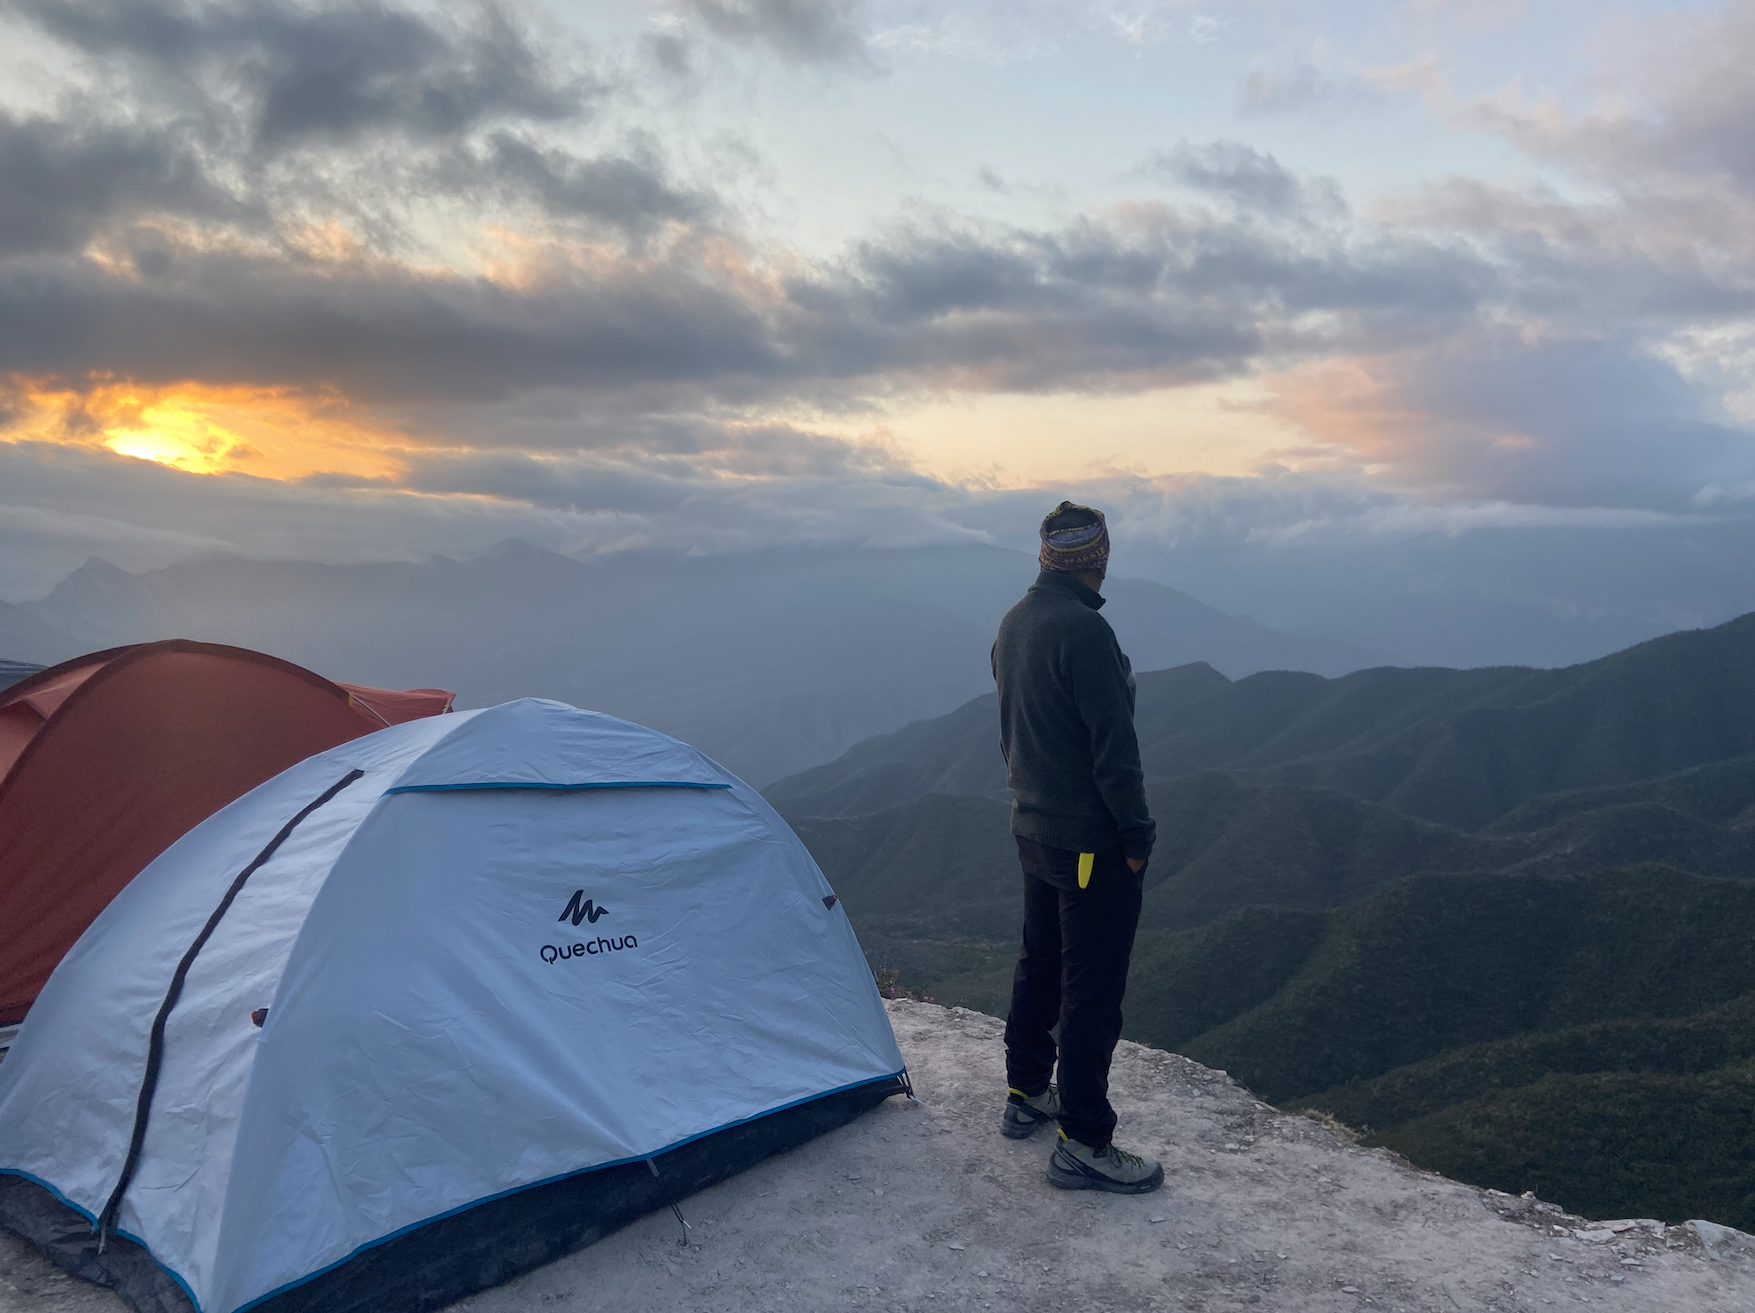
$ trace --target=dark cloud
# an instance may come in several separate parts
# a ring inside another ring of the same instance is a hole
[[[828,371],[845,372],[860,357],[886,368],[981,389],[1023,391],[1167,384],[1242,372],[1267,359],[1328,350],[1411,330],[1438,332],[1477,305],[1479,266],[1466,254],[1433,242],[1404,243],[1384,237],[1356,243],[1347,233],[1291,234],[1162,206],[1136,206],[1108,219],[1087,218],[1050,231],[913,227],[863,245],[842,278],[790,288],[792,301],[808,313],[809,337]]]
[[[432,176],[434,184],[452,193],[494,191],[511,202],[532,201],[547,215],[557,218],[587,218],[635,235],[645,235],[664,222],[698,222],[714,215],[718,208],[716,198],[704,191],[680,187],[671,178],[659,151],[649,144],[637,145],[626,154],[586,158],[539,143],[508,129],[492,133],[478,146],[460,146],[436,162]]]
[[[59,186],[40,188],[18,231],[103,237],[101,260],[67,236],[58,256],[0,264],[0,373],[337,388],[354,399],[383,404],[500,401],[529,389],[566,389],[622,416],[796,398],[843,406],[916,385],[1027,390],[1171,383],[1240,373],[1266,358],[1334,348],[1468,313],[1477,300],[1478,260],[1435,239],[1413,242],[1312,226],[1311,187],[1245,147],[1182,148],[1164,167],[1281,216],[1298,206],[1298,231],[1150,205],[1045,231],[939,222],[899,229],[860,244],[838,263],[772,259],[727,231],[715,196],[677,181],[652,141],[586,156],[541,136],[544,119],[577,111],[576,81],[547,69],[501,11],[484,7],[469,20],[373,6],[113,4],[29,1],[19,10],[93,58],[138,63],[143,83],[193,87],[189,120],[222,119],[237,96],[249,132],[218,135],[199,159],[144,138],[130,187],[92,184],[80,143],[133,143],[119,127],[36,125],[59,150]],[[482,213],[536,213],[561,226],[505,255],[493,278],[418,267],[395,255],[408,229],[401,211],[429,196]],[[771,6],[703,11],[703,21],[768,25],[826,54],[850,10]],[[251,173],[263,148],[315,136],[328,140],[315,172]],[[128,226],[155,206],[209,223],[195,230]],[[341,217],[354,247],[314,248],[305,231]],[[389,131],[410,139],[402,149],[366,147],[351,138]],[[226,240],[230,204],[252,240]]]
[[[1329,234],[1298,237],[1159,207],[1045,232],[914,226],[861,245],[847,262],[768,273],[750,252],[731,260],[725,238],[683,232],[636,258],[587,246],[549,245],[500,280],[418,271],[385,259],[330,261],[175,248],[164,277],[125,280],[83,259],[0,267],[0,371],[72,376],[101,370],[158,382],[181,378],[334,387],[362,400],[489,399],[544,385],[631,397],[664,386],[655,407],[867,392],[917,384],[1031,390],[1176,382],[1240,372],[1258,361],[1437,333],[1476,306],[1482,269],[1469,255],[1435,244]]]
[[[675,0],[673,7],[722,39],[767,47],[782,58],[795,63],[864,64],[871,60],[855,0]]]
[[[22,299],[0,310],[0,369],[64,375],[138,368],[154,379],[207,377],[206,352],[220,378],[247,378],[280,355],[282,378],[361,378],[361,371],[331,362],[379,347],[419,351],[450,332],[482,344],[482,331],[532,363],[519,377],[543,377],[555,351],[530,335],[561,330],[569,350],[598,358],[610,370],[640,351],[638,316],[604,286],[572,309],[524,307],[484,282],[415,275],[401,260],[433,203],[516,224],[532,214],[560,224],[572,240],[600,234],[641,243],[665,223],[706,224],[718,211],[712,194],[676,182],[655,143],[635,136],[595,155],[559,145],[542,131],[579,120],[604,83],[544,50],[497,4],[419,9],[380,4],[180,3],[175,0],[17,0],[6,7],[93,64],[87,83],[69,87],[54,115],[0,117],[0,252],[59,257],[0,265],[0,282]],[[707,300],[683,272],[645,327],[664,334]],[[346,270],[312,250],[312,231],[340,234],[355,256]],[[47,337],[35,349],[27,344],[29,315],[40,314]],[[601,313],[613,322],[594,335],[576,322]],[[692,329],[674,337],[686,356]],[[706,332],[725,311],[706,309]]]
[[[555,266],[530,271],[536,286],[517,288],[479,278],[420,273],[382,260],[340,264],[183,251],[168,278],[125,281],[82,261],[54,268],[0,266],[0,370],[74,377],[105,370],[156,383],[195,378],[214,383],[257,382],[296,387],[334,386],[361,400],[486,399],[541,385],[567,384],[587,391],[708,382],[719,376],[778,374],[777,348],[757,308],[704,276],[682,256],[653,268]]]
[[[1330,179],[1304,180],[1283,167],[1275,157],[1237,141],[1221,141],[1199,146],[1184,142],[1169,151],[1158,153],[1139,168],[1142,175],[1221,197],[1237,205],[1272,215],[1287,216],[1313,210],[1329,217],[1345,209],[1339,189]]]
[[[556,68],[502,6],[491,3],[427,13],[380,3],[304,5],[278,0],[8,0],[8,8],[68,47],[119,72],[139,94],[164,102],[179,102],[210,122],[224,118],[243,130],[250,150],[272,154],[302,145],[355,139],[363,134],[393,132],[424,140],[450,138],[488,124],[510,120],[553,122],[580,116],[594,87],[592,79]]]
[[[75,252],[113,218],[169,211],[213,217],[237,217],[242,209],[233,198],[209,183],[199,159],[168,134],[138,127],[0,114],[0,255],[34,251]]]
[[[594,223],[637,240],[670,219],[700,220],[715,209],[711,195],[675,183],[653,143],[636,139],[593,154],[567,148],[541,134],[588,123],[609,89],[586,53],[551,40],[546,46],[495,3],[420,9],[381,3],[312,5],[270,0],[183,3],[178,0],[0,0],[0,8],[60,41],[84,73],[68,85],[55,112],[34,117],[0,116],[0,249],[78,250],[96,237],[130,248],[153,247],[126,234],[128,224],[166,220],[277,243],[290,231],[340,220],[355,237],[391,251],[418,245],[416,209],[436,203]],[[143,252],[144,267],[167,268],[168,251]]]

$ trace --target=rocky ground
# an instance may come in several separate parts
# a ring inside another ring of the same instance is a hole
[[[855,1123],[686,1202],[688,1244],[670,1213],[651,1216],[598,1245],[454,1307],[458,1313],[523,1313],[527,1310],[697,1311],[938,1310],[1249,1310],[1318,1313],[1325,1310],[1515,1310],[1586,1305],[1606,1310],[1746,1313],[1755,1307],[1755,1239],[1711,1224],[1674,1226],[1636,1219],[1590,1222],[1539,1201],[1478,1190],[1414,1169],[1384,1150],[1363,1151],[1314,1121],[1269,1109],[1223,1075],[1175,1055],[1123,1043],[1113,1079],[1123,1145],[1163,1159],[1169,1176],[1162,1191],[1142,1198],[1058,1192],[1043,1180],[1049,1136],[1017,1143],[999,1135],[1000,1022],[975,1013],[898,1000],[888,1006],[922,1105],[895,1099]],[[15,1239],[0,1231],[0,1313],[122,1313],[114,1296],[62,1276]]]

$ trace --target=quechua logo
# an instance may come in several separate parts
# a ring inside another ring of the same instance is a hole
[[[605,907],[595,906],[592,900],[584,897],[584,890],[576,890],[557,921],[570,921],[575,928],[585,921],[594,924],[609,910]]]
[[[632,934],[613,938],[598,937],[589,942],[544,945],[538,951],[544,963],[553,964],[562,960],[581,960],[639,947],[637,937]],[[587,921],[594,924],[607,913],[608,909],[585,897],[582,888],[574,893],[557,920],[562,923],[570,921],[575,928]]]

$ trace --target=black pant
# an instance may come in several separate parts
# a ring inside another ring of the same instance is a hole
[[[1057,1055],[1052,1029],[1059,1022],[1060,1126],[1070,1138],[1097,1149],[1109,1144],[1117,1119],[1107,1097],[1109,1065],[1122,1028],[1121,1006],[1142,900],[1142,875],[1130,871],[1119,849],[1097,853],[1088,887],[1080,889],[1076,878],[1079,855],[1016,837],[1024,879],[1025,912],[1023,938],[1005,1035],[1008,1083],[1030,1097],[1043,1092],[1051,1082]]]

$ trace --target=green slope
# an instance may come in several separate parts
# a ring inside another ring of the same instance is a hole
[[[1246,906],[1335,908],[1411,871],[1491,869],[1526,860],[1539,850],[1528,836],[1481,837],[1405,816],[1335,790],[1246,783],[1231,775],[1208,771],[1149,791],[1153,813],[1160,818],[1160,836],[1148,873],[1149,902],[1141,924],[1157,928],[1182,928]]]
[[[992,968],[1014,951],[1022,913],[1018,871],[1009,831],[1009,805],[986,799],[929,795],[893,812],[843,821],[796,819],[792,823],[839,894],[873,967],[898,969],[909,986],[929,985],[955,974]]]
[[[1469,870],[1524,860],[1539,850],[1528,836],[1479,837],[1406,817],[1332,790],[1246,784],[1212,772],[1151,789],[1152,807],[1162,820],[1160,841],[1148,872],[1144,929],[1185,929],[1248,905],[1331,908],[1415,869]],[[932,794],[887,811],[843,820],[792,817],[791,822],[839,892],[866,944],[915,936],[971,938],[1011,944],[1019,929],[1019,880],[1007,804],[986,798]]]
[[[1291,1099],[1430,1058],[1461,1046],[1626,1017],[1684,1017],[1755,991],[1755,882],[1692,876],[1663,867],[1643,866],[1582,876],[1430,875],[1399,881],[1330,915],[1329,929],[1297,973],[1267,1001],[1180,1046],[1190,1057],[1225,1068],[1270,1100]]]
[[[1463,1180],[1507,1190],[1531,1190],[1587,1217],[1654,1216],[1673,1223],[1696,1216],[1755,1232],[1755,1061],[1745,1061],[1705,1074],[1675,1075],[1628,1072],[1550,1075],[1519,1089],[1496,1091],[1455,1105],[1375,1139],[1421,1164]]]
[[[1537,1031],[1449,1050],[1437,1056],[1402,1066],[1373,1079],[1357,1079],[1292,1101],[1295,1105],[1326,1110],[1351,1126],[1370,1131],[1388,1130],[1430,1115],[1450,1105],[1497,1091],[1531,1085],[1551,1073],[1583,1074],[1613,1072],[1698,1076],[1755,1055],[1755,992],[1716,1007],[1682,1017],[1633,1016],[1545,1032]]]
[[[1536,800],[1521,814],[1551,823],[1526,831],[1500,827],[1474,834],[1408,816],[1334,790],[1252,782],[1209,771],[1148,790],[1161,835],[1148,872],[1144,929],[1181,930],[1245,907],[1334,908],[1416,872],[1483,871],[1554,875],[1582,873],[1629,862],[1657,860],[1695,874],[1740,877],[1755,872],[1755,826],[1708,820],[1662,802],[1630,803],[1621,789],[1588,796],[1603,804],[1586,811],[1571,797]],[[990,798],[932,794],[887,811],[849,819],[792,818],[792,823],[843,896],[864,934],[877,932],[869,917],[881,914],[886,937],[905,937],[921,926],[954,924],[957,935],[1009,942],[1018,929],[1017,874],[1007,805]],[[1676,793],[1671,776],[1652,784],[1656,796]]]
[[[1140,676],[1137,722],[1148,777],[1164,781],[1207,770],[1226,770],[1253,779],[1338,789],[1409,815],[1472,830],[1486,826],[1542,794],[1622,785],[1755,754],[1755,614],[1713,629],[1674,634],[1594,662],[1557,671],[1502,668],[1469,671],[1379,668],[1335,678],[1271,671],[1232,682],[1201,664]],[[858,745],[836,761],[775,783],[767,794],[786,815],[847,816],[890,807],[929,792],[1003,795],[993,700],[986,696],[940,718]]]
[[[1327,1109],[1423,1164],[1508,1190],[1535,1188],[1579,1211],[1755,1223],[1755,1133],[1746,1129],[1755,1049],[1755,669],[1755,615],[1712,630],[1678,634],[1572,670],[1367,670],[1336,680],[1279,671],[1232,682],[1201,664],[1142,675],[1137,719],[1159,836],[1125,1005],[1128,1034],[1226,1069],[1267,1097]],[[769,791],[796,814],[825,813],[796,825],[843,897],[873,964],[901,969],[905,982],[944,1000],[1004,1013],[1021,908],[991,697],[875,741]]]

